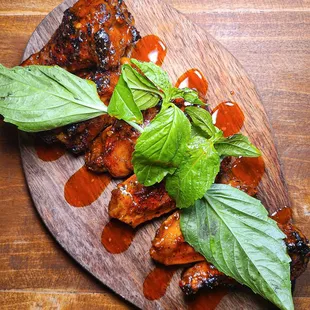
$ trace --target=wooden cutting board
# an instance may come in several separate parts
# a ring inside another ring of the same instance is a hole
[[[181,270],[175,273],[165,295],[160,300],[150,301],[143,296],[143,283],[145,278],[154,267],[148,252],[156,229],[162,220],[152,222],[139,229],[131,246],[126,252],[115,255],[108,253],[101,244],[101,234],[104,226],[109,220],[107,208],[111,195],[111,191],[117,183],[112,180],[98,200],[84,208],[75,208],[69,205],[64,198],[64,187],[67,181],[84,163],[83,157],[74,157],[68,154],[53,162],[45,162],[39,159],[33,145],[32,139],[27,134],[21,134],[20,144],[24,169],[31,194],[36,207],[46,225],[55,238],[70,255],[94,276],[121,296],[142,309],[184,309],[188,307],[178,286]],[[175,82],[180,75],[190,68],[198,68],[203,72],[209,83],[208,98],[211,108],[224,101],[233,101],[238,103],[245,115],[245,122],[242,130],[262,151],[266,167],[265,173],[259,187],[259,197],[271,213],[289,204],[289,199],[281,171],[268,120],[254,86],[237,60],[205,31],[186,19],[184,16],[168,5],[158,0],[129,0],[125,2],[135,18],[137,27],[143,36],[147,34],[156,34],[166,43],[168,50],[163,67]],[[24,59],[34,52],[42,48],[60,24],[64,10],[76,1],[68,0],[52,11],[41,23],[31,37],[24,52]],[[225,296],[216,309],[264,309],[272,307],[261,298],[249,292],[234,291]]]

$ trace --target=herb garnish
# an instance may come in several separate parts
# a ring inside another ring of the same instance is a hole
[[[270,300],[283,310],[293,309],[289,275],[289,260],[283,241],[284,236],[274,221],[268,218],[267,212],[259,201],[238,190],[226,185],[213,184],[220,167],[220,158],[227,156],[259,157],[261,152],[248,141],[241,133],[225,138],[222,131],[213,125],[211,115],[206,109],[199,107],[186,107],[185,112],[191,120],[171,101],[180,97],[191,104],[204,105],[196,91],[187,88],[179,89],[173,87],[166,72],[154,64],[131,60],[140,72],[128,65],[122,66],[122,74],[113,94],[108,108],[101,102],[93,82],[81,79],[59,67],[33,66],[8,69],[0,65],[0,113],[5,117],[5,121],[15,124],[19,129],[30,132],[38,132],[89,119],[107,113],[127,122],[142,133],[138,139],[133,157],[134,170],[140,183],[149,186],[165,179],[167,192],[175,199],[178,208],[185,208],[181,215],[181,227],[186,241],[225,274],[250,287],[255,292]],[[161,102],[161,110],[151,123],[144,130],[140,125],[143,121],[141,111],[157,105]]]
[[[193,207],[183,211],[181,215],[181,229],[186,241],[221,271],[228,276],[249,287],[254,291],[272,302],[281,309],[285,310],[294,309],[291,293],[290,270],[289,266],[290,258],[287,254],[283,240],[285,236],[278,227],[275,221],[268,217],[268,213],[260,201],[231,186],[220,184],[213,184],[202,199],[196,201]]]

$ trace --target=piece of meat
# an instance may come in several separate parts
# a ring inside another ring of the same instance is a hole
[[[94,172],[108,171],[113,177],[120,178],[125,177],[133,173],[132,156],[135,146],[137,140],[140,135],[140,133],[124,121],[116,120],[111,128],[103,133],[93,142],[85,156],[85,162],[87,167]],[[155,117],[159,110],[156,106],[143,112],[144,126],[145,126]]]
[[[148,187],[141,185],[137,180],[135,174],[125,181],[119,184],[116,189],[112,191],[112,197],[109,206],[109,214],[112,218],[116,218],[134,227],[169,212],[175,208],[175,203],[169,196],[166,191],[163,183],[158,184]]]
[[[86,165],[89,170],[101,173],[102,172],[106,172],[107,170],[103,162],[103,157],[105,146],[105,142],[108,136],[108,135],[111,131],[112,126],[109,126],[103,131],[101,133],[92,143],[92,147],[91,145],[92,151],[88,151],[85,155],[85,161]]]
[[[32,55],[22,63],[23,66],[32,65],[58,65],[66,69],[71,72],[76,72],[82,69],[94,67],[103,71],[118,69],[120,65],[120,60],[140,37],[139,33],[134,26],[134,20],[132,16],[128,11],[124,1],[114,0],[79,0],[70,8],[65,11],[62,22],[48,43],[39,52]]]
[[[165,265],[175,265],[184,264],[201,261],[204,261],[204,257],[198,253],[185,241],[180,228],[180,214],[178,211],[168,217],[161,225],[157,231],[150,250],[150,254],[153,259]]]
[[[196,263],[194,266],[193,266],[183,272],[179,285],[185,295],[189,295],[196,294],[200,289],[204,288],[208,289],[212,289],[218,286],[231,286],[236,285],[235,280],[227,276],[221,272],[215,267],[211,264],[206,261]]]
[[[51,143],[60,142],[64,144],[68,150],[72,151],[73,153],[78,154],[85,152],[89,147],[93,140],[97,137],[99,133],[114,122],[114,118],[113,118],[106,114],[86,121],[74,124],[69,125],[49,131],[39,133],[39,136],[47,143]]]

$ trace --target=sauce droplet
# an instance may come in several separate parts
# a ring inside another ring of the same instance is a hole
[[[181,75],[177,81],[175,87],[182,88],[188,87],[189,88],[196,89],[199,94],[199,96],[204,98],[206,96],[208,88],[208,83],[206,79],[200,70],[196,69],[191,69]]]
[[[145,297],[149,300],[156,300],[160,298],[165,295],[166,290],[168,287],[173,276],[177,269],[177,267],[168,266],[157,266],[148,274],[144,281],[143,286],[143,292]]]
[[[292,217],[292,209],[288,207],[286,207],[274,212],[271,216],[271,218],[275,220],[277,223],[282,224],[284,225],[289,223],[291,221]]]
[[[110,183],[111,179],[107,174],[96,174],[90,171],[84,166],[81,168],[71,176],[65,185],[64,190],[64,195],[66,200],[71,206],[78,207],[84,207],[89,205],[93,202],[96,201],[107,186]]]
[[[36,138],[35,141],[35,145],[34,145],[37,155],[41,160],[46,162],[53,161],[57,160],[64,155],[66,151],[64,146],[60,144],[47,144],[39,138]]]
[[[120,221],[115,219],[111,219],[106,225],[103,230],[102,234],[101,241],[103,245],[107,251],[113,254],[118,254],[123,252],[127,250],[131,244],[134,238],[135,234],[134,229],[130,226]]]
[[[264,161],[262,157],[251,158],[247,157],[239,157],[234,161],[232,169],[232,173],[236,178],[240,180],[248,186],[251,187],[257,187],[263,175],[265,170],[265,166]]]
[[[233,102],[223,102],[216,107],[212,111],[212,117],[214,125],[223,131],[225,137],[230,136],[239,132],[243,125],[244,121],[244,115],[238,104]]]
[[[226,288],[222,288],[218,289],[213,290],[215,291],[206,290],[202,290],[197,293],[193,298],[187,301],[188,307],[189,310],[214,310],[220,302],[224,296],[228,293],[228,289]]]
[[[141,61],[152,62],[156,64],[157,65],[161,66],[165,58],[167,52],[167,48],[163,41],[158,37],[154,35],[147,35],[139,40],[136,45],[132,53],[131,58],[133,58]]]

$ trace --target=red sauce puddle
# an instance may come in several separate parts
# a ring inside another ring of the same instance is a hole
[[[201,97],[205,97],[207,93],[208,87],[208,83],[206,79],[200,70],[196,69],[190,69],[182,75],[179,78],[176,83],[175,87],[182,88],[186,87],[191,88],[197,90],[197,91]]]
[[[65,185],[64,190],[64,196],[66,200],[71,206],[78,207],[84,207],[89,205],[93,202],[97,200],[101,194],[110,182],[112,178],[106,174],[96,174],[91,172],[84,166],[81,168],[71,176]]]
[[[101,238],[102,245],[104,246],[107,251],[113,254],[118,254],[123,252],[127,250],[131,244],[134,238],[135,234],[135,230],[130,226],[120,221],[115,219],[111,219],[106,225],[103,230]]]
[[[233,175],[238,179],[245,183],[247,185],[253,187],[257,187],[265,171],[265,165],[264,161],[262,157],[251,158],[247,157],[238,157],[234,162],[231,170]]]
[[[271,216],[271,218],[275,220],[277,223],[285,225],[286,224],[290,222],[292,218],[292,209],[288,207],[286,207],[274,212]]]
[[[158,37],[154,35],[147,35],[139,40],[134,49],[130,57],[141,61],[152,62],[156,64],[157,65],[161,66],[165,58],[167,52],[167,48],[163,41]]]
[[[36,138],[35,141],[35,145],[34,145],[37,155],[41,160],[46,162],[53,161],[57,160],[58,159],[64,155],[66,151],[63,145],[57,144],[47,144],[39,138]]]
[[[214,125],[223,131],[225,137],[230,136],[239,132],[243,125],[244,121],[244,115],[238,104],[233,102],[223,102],[216,107],[212,111],[212,116]]]
[[[170,267],[162,266],[157,266],[148,274],[144,281],[143,286],[143,292],[145,297],[149,300],[156,300],[160,298],[165,295],[166,289],[167,289],[174,274],[178,268],[179,267],[175,267],[169,266]]]
[[[195,295],[193,299],[190,299],[186,301],[189,310],[214,310],[220,302],[224,296],[228,293],[228,289],[224,288],[220,288],[222,289],[216,289],[213,291],[207,291],[203,290],[199,292]]]

